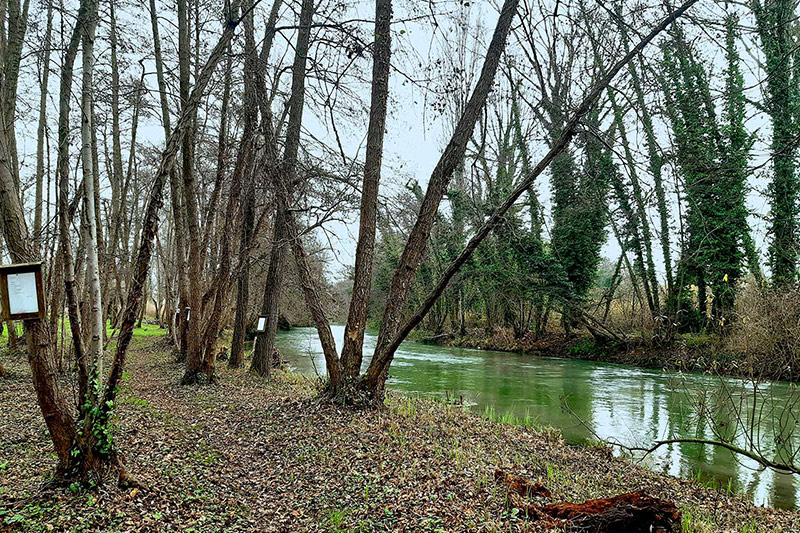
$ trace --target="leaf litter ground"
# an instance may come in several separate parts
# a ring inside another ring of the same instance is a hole
[[[684,531],[800,531],[800,513],[759,508],[733,495],[656,473],[613,457],[607,449],[567,446],[554,431],[542,431],[492,422],[457,407],[423,399],[391,395],[383,411],[361,411],[315,402],[315,384],[294,375],[281,373],[270,383],[220,365],[218,385],[191,387],[178,386],[183,371],[159,337],[135,339],[116,416],[117,442],[130,471],[149,489],[120,491],[109,486],[91,491],[42,488],[55,463],[24,358],[7,359],[8,378],[0,380],[0,405],[4,406],[0,424],[0,530],[55,531],[563,531],[565,527],[528,521],[513,505],[505,486],[495,483],[494,472],[499,468],[544,484],[552,494],[552,501],[580,501],[640,490],[677,503],[684,516]]]

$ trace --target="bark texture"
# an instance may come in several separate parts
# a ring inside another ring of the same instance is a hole
[[[359,233],[356,250],[353,289],[345,331],[341,360],[344,378],[353,379],[359,376],[363,358],[363,346],[371,285],[376,234],[377,203],[380,180],[387,109],[389,75],[390,71],[392,0],[376,0],[375,41],[373,48],[373,64],[371,101],[360,212]]]

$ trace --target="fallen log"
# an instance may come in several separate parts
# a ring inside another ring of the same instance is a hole
[[[594,499],[578,504],[566,502],[550,504],[541,507],[540,512],[551,517],[569,521],[573,529],[597,533],[619,531],[634,533],[669,533],[675,531],[680,531],[681,515],[674,503],[650,496],[641,491],[618,495],[610,498]]]
[[[456,336],[452,333],[442,333],[440,334],[423,338],[422,341],[424,343],[436,343],[442,340],[449,340],[454,338]]]
[[[561,502],[544,505],[529,502],[524,499],[533,496],[551,498],[551,493],[544,485],[498,469],[495,473],[495,480],[509,489],[509,502],[526,517],[534,520],[546,522],[550,525],[566,526],[569,531],[578,531],[586,533],[609,533],[614,532],[641,533],[668,533],[680,531],[681,523],[681,515],[674,503],[650,496],[642,491],[627,493],[607,498],[588,500],[582,503]]]

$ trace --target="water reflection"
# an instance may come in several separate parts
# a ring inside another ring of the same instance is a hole
[[[762,451],[771,457],[788,457],[796,453],[799,441],[795,409],[785,409],[786,400],[800,396],[796,386],[786,383],[761,384],[755,400],[750,387],[740,381],[699,374],[679,374],[607,364],[435,346],[409,342],[402,344],[391,368],[389,387],[409,394],[460,397],[474,410],[483,414],[488,408],[499,414],[510,413],[520,419],[529,418],[533,423],[560,428],[567,442],[582,443],[596,438],[613,439],[631,446],[650,446],[654,441],[678,437],[705,439],[727,438],[743,447],[751,439],[760,443]],[[664,446],[643,461],[649,468],[678,477],[698,478],[710,485],[744,494],[757,504],[794,509],[799,503],[796,476],[760,469],[754,461],[734,455],[725,449],[700,443],[678,443]],[[309,375],[325,373],[324,360],[315,330],[310,327],[279,333],[277,346],[294,369]],[[364,353],[371,354],[377,338],[367,334]],[[342,346],[343,326],[333,326],[338,347]],[[757,401],[761,420],[751,418],[753,401]]]

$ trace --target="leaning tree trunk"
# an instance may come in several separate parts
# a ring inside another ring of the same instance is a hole
[[[389,350],[390,344],[398,332],[411,288],[421,261],[435,220],[439,205],[453,174],[462,161],[466,146],[493,85],[495,74],[520,0],[506,0],[503,5],[493,37],[488,49],[479,79],[449,142],[432,173],[415,225],[410,234],[394,275],[387,299],[375,352],[363,383],[374,399],[382,398],[384,385],[393,354]]]
[[[329,381],[329,388],[328,392],[333,398],[337,397],[343,384],[343,380],[341,362],[337,356],[335,341],[319,295],[319,290],[313,276],[307,255],[303,247],[293,215],[287,208],[287,227],[302,289],[306,303],[316,327],[325,359],[327,374]]]
[[[582,118],[588,113],[599,97],[620,70],[637,55],[660,33],[699,0],[688,0],[664,19],[601,78],[585,96],[547,153],[476,232],[456,259],[446,268],[433,290],[431,290],[410,318],[397,328],[397,332],[392,339],[388,340],[385,347],[379,344],[367,374],[363,380],[363,384],[372,395],[374,400],[381,399],[389,366],[398,347],[407,336],[423,319],[447,287],[448,283],[472,255],[479,245],[502,220],[505,214],[532,185],[556,157],[566,149],[577,132]],[[398,268],[403,267],[402,258]]]

